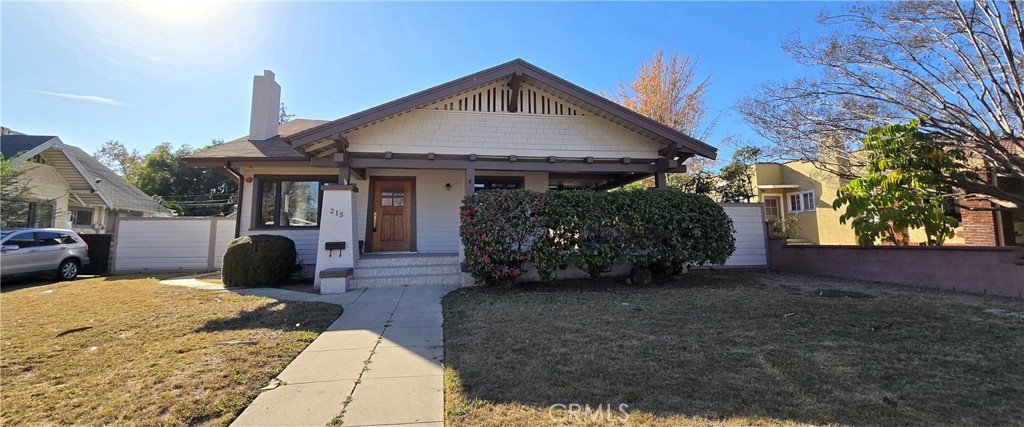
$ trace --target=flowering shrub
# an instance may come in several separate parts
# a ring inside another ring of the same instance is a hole
[[[526,190],[492,190],[479,192],[464,199],[460,214],[461,224],[460,233],[465,253],[464,269],[473,275],[476,280],[486,284],[507,284],[521,276],[524,263],[527,262],[529,244],[539,236],[541,230],[537,225],[537,215],[543,207],[543,202],[537,193]]]
[[[555,271],[575,266],[596,278],[603,271],[621,262],[630,262],[637,268],[652,270],[661,274],[673,274],[690,265],[723,264],[735,249],[734,228],[731,220],[721,207],[706,196],[684,193],[674,190],[645,190],[604,192],[582,191],[552,191],[541,194],[525,190],[508,191],[483,191],[468,197],[463,201],[461,235],[466,258],[465,269],[483,284],[507,284],[522,276],[524,263],[533,262],[542,280],[549,280]]]

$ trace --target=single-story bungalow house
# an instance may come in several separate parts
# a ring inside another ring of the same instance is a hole
[[[81,234],[104,233],[114,233],[117,217],[136,217],[171,216],[172,212],[78,147],[66,144],[57,136],[26,135],[3,128],[0,144],[4,158],[11,159],[11,164],[20,168],[30,188],[26,198],[20,202],[29,205],[24,218],[6,218],[5,222],[20,227],[54,227],[72,229]]]
[[[249,135],[196,153],[185,160],[193,166],[218,168],[240,182],[236,235],[279,234],[295,240],[301,264],[308,266],[322,292],[343,292],[346,288],[398,284],[461,284],[459,210],[463,197],[481,189],[524,188],[540,191],[551,189],[611,189],[651,176],[664,188],[666,173],[685,171],[682,162],[693,156],[716,157],[716,149],[522,60],[517,59],[333,121],[293,120],[279,125],[280,87],[271,71],[255,76]]]

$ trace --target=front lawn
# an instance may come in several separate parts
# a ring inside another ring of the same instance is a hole
[[[315,303],[283,303],[268,299],[161,285],[154,278],[100,278],[10,290],[0,293],[0,397],[2,401],[1,425],[226,425],[236,417],[274,377],[323,330],[341,314],[341,307]]]
[[[453,426],[652,425],[656,426],[759,425],[954,426],[1024,425],[1024,317],[986,313],[991,307],[1024,314],[1024,301],[907,289],[831,279],[763,272],[694,272],[675,284],[638,288],[608,282],[550,287],[457,290],[444,298],[446,426]],[[562,411],[571,404],[589,405],[591,420],[571,419],[586,411]],[[628,404],[628,419],[618,412],[618,404]],[[612,413],[594,411],[599,405],[612,406]]]

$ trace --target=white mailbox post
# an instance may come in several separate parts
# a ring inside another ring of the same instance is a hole
[[[321,294],[343,293],[347,291],[347,284],[359,255],[358,240],[356,230],[357,226],[356,187],[352,185],[328,184],[323,187],[323,192],[314,284]]]

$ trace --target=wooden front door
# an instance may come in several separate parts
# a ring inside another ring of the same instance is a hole
[[[387,180],[381,179],[376,181],[373,189],[372,238],[372,251],[410,251],[412,247],[411,242],[412,208],[412,182],[407,180]]]

